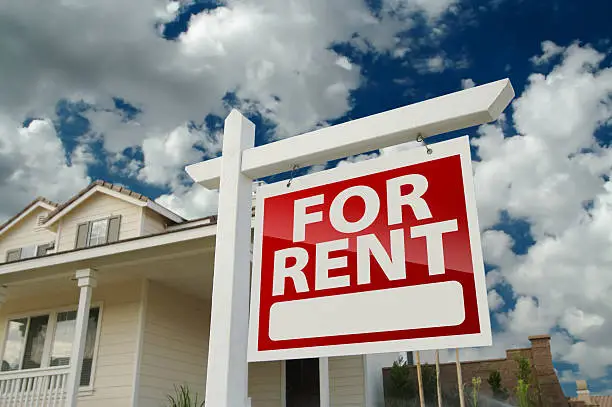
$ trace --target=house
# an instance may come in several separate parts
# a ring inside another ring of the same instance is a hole
[[[591,395],[585,380],[576,380],[577,392],[577,396],[570,399],[570,407],[612,407],[612,395]]]
[[[501,386],[509,391],[510,396],[517,387],[519,368],[518,360],[524,358],[529,362],[532,380],[531,386],[538,389],[533,395],[538,400],[536,405],[551,406],[569,406],[569,402],[563,392],[555,370],[553,366],[549,335],[529,336],[530,348],[523,348],[507,349],[505,358],[474,361],[461,361],[461,367],[463,384],[469,389],[472,385],[472,378],[481,378],[480,394],[485,398],[492,399],[493,393],[487,381],[491,373],[499,372],[501,376]],[[442,363],[440,367],[440,376],[441,386],[445,394],[453,394],[457,388],[457,375],[455,363]],[[387,381],[390,373],[390,368],[384,368],[383,373]]]
[[[188,221],[144,196],[117,185],[98,180],[61,205],[39,197],[0,227],[0,334],[2,362],[0,369],[0,405],[22,406],[41,405],[94,407],[111,406],[163,406],[175,385],[185,384],[202,397],[205,389],[216,223],[215,216]],[[392,363],[398,354],[332,357],[325,364],[315,359],[249,364],[249,394],[253,407],[276,407],[319,406],[321,368],[328,365],[330,406],[382,406],[382,367]]]

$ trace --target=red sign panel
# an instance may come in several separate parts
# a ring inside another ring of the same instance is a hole
[[[257,197],[249,351],[251,361],[491,345],[491,336],[484,273],[474,197],[469,142],[466,137],[435,144],[431,156],[422,148],[297,178],[288,188],[285,183],[265,185],[258,190]]]

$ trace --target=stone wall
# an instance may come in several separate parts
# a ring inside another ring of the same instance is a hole
[[[516,360],[522,357],[529,359],[531,363],[532,371],[535,377],[536,383],[540,390],[541,406],[549,407],[568,406],[568,401],[563,392],[552,363],[552,356],[550,348],[550,335],[528,337],[531,343],[531,348],[516,349],[506,350],[506,358],[466,362],[461,363],[463,383],[467,386],[471,386],[473,377],[480,377],[482,382],[481,387],[481,395],[491,396],[492,392],[487,382],[490,374],[495,371],[499,371],[502,379],[502,386],[506,388],[511,392],[517,387],[518,364]],[[457,376],[455,363],[440,364],[440,374],[443,391],[451,393],[457,389]],[[384,378],[389,374],[389,368],[383,370]]]

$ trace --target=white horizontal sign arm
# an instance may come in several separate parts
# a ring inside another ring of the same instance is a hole
[[[496,120],[514,97],[514,91],[508,78],[498,81],[431,99],[360,119],[325,128],[253,148],[243,151],[242,172],[253,179],[257,179],[291,170],[294,164],[302,167],[324,163],[333,160],[415,140],[419,134],[424,138],[490,122]],[[187,166],[186,171],[194,181],[211,190],[219,187],[221,157]]]

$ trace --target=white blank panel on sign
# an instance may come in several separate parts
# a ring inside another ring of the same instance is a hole
[[[462,286],[454,281],[448,281],[422,285],[402,287],[381,291],[369,291],[337,296],[323,297],[275,303],[270,311],[270,339],[275,340],[284,340],[367,333],[426,328],[441,326],[453,326],[461,324],[465,317]],[[281,322],[293,319],[300,322],[295,324],[285,324]],[[435,302],[442,298],[444,302]]]

